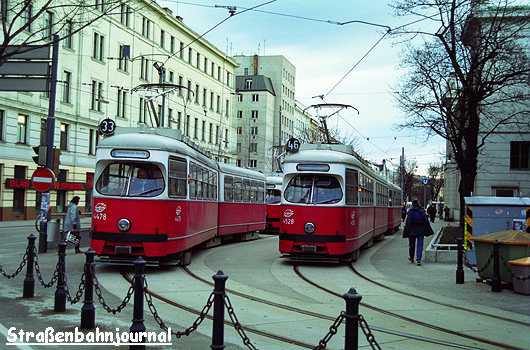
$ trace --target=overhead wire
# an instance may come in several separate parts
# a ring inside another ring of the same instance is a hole
[[[232,13],[228,16],[192,40],[192,41],[185,45],[179,50],[174,53],[173,53],[167,57],[163,64],[167,63],[168,60],[172,58],[179,54],[185,49],[202,38],[209,33],[231,18],[244,13],[248,11],[254,10],[262,6],[264,6],[271,3],[277,1],[275,0],[270,0],[265,2],[244,10],[240,12]]]

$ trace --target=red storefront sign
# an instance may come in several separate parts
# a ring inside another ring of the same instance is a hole
[[[93,183],[87,184],[89,183],[73,182],[55,182],[51,187],[52,190],[75,191],[80,191],[91,190]],[[31,189],[31,181],[27,179],[6,179],[5,187],[11,189]]]

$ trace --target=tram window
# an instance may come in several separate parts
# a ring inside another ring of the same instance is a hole
[[[224,179],[224,197],[225,201],[230,202],[231,202],[234,200],[233,195],[233,177],[231,176],[225,176]]]
[[[342,198],[342,190],[338,180],[334,177],[326,176],[315,176],[314,185],[314,190],[312,202],[314,204],[331,204],[339,202]]]
[[[263,202],[265,195],[265,182],[260,182],[258,188],[258,202],[263,203]],[[278,197],[281,197],[281,191],[280,194]]]
[[[217,199],[217,175],[216,173],[212,171],[210,174],[210,182],[209,182],[211,186],[211,198],[215,200]]]
[[[257,202],[257,185],[256,181],[251,181],[250,183],[251,187],[250,194],[250,202],[255,203]]]
[[[276,189],[267,189],[267,193],[265,198],[265,202],[269,204],[276,204],[281,202],[281,191]]]
[[[186,197],[187,193],[187,164],[186,160],[182,159],[169,159],[169,178],[168,185],[169,183],[168,192],[169,197]]]
[[[250,202],[251,200],[251,191],[252,191],[250,182],[248,179],[244,179],[243,182],[243,201],[246,202]]]
[[[197,184],[197,199],[202,199],[203,197],[203,176],[204,170],[200,167],[198,167],[197,172],[197,178],[196,176],[197,181],[196,186]]]
[[[127,164],[119,163],[112,163],[107,166],[102,173],[99,178],[96,184],[96,188],[99,193],[106,195],[123,196],[126,192],[129,179],[129,172],[131,167]]]
[[[309,203],[311,198],[311,193],[313,182],[313,176],[309,175],[297,175],[291,179],[286,189],[284,194],[285,198],[288,202],[295,203]]]
[[[242,182],[241,178],[234,178],[233,187],[233,193],[234,201],[237,202],[241,202],[242,200]]]
[[[358,203],[358,172],[353,170],[347,169],[346,172],[346,204],[351,205],[357,205]]]
[[[190,166],[190,177],[189,184],[190,198],[195,199],[197,196],[196,190],[197,186],[196,187],[197,171],[197,166],[193,163],[191,163]]]
[[[138,164],[132,169],[129,190],[129,196],[151,197],[156,196],[162,193],[164,189],[164,181],[162,173],[159,168],[159,167],[153,164]]]

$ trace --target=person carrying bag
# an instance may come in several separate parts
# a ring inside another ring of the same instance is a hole
[[[429,236],[434,234],[433,230],[429,222],[429,220],[424,210],[419,205],[418,200],[412,200],[412,208],[408,211],[403,232],[403,238],[409,238],[409,261],[414,264],[414,255],[416,255],[416,264],[420,267],[422,258],[424,237]]]

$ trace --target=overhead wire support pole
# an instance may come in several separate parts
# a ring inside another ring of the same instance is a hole
[[[53,156],[54,154],[53,149],[54,141],[55,119],[56,94],[57,88],[58,61],[59,57],[59,43],[60,37],[55,33],[52,38],[52,56],[50,78],[48,115],[46,122],[46,166],[48,169],[52,169],[54,164]],[[47,243],[48,211],[47,210],[41,214],[45,218],[41,222],[39,229],[39,238],[38,253],[45,253],[47,250]],[[49,191],[42,194],[41,201],[43,200],[49,203],[50,193]]]

